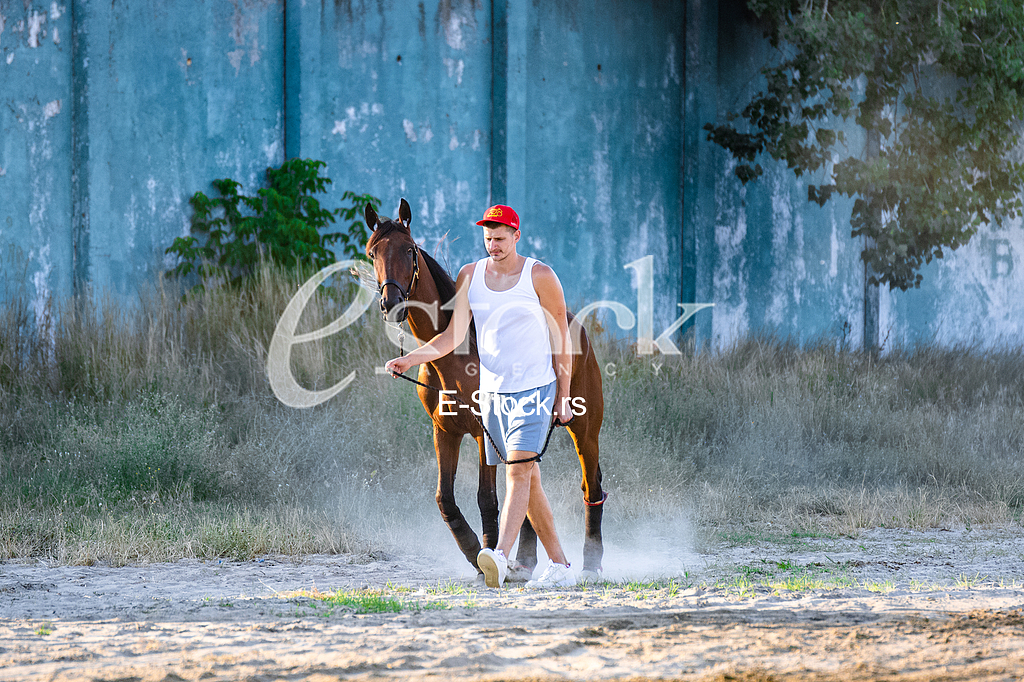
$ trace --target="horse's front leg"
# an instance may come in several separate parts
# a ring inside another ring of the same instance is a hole
[[[473,566],[477,568],[477,556],[481,549],[480,541],[466,520],[456,502],[454,492],[454,483],[458,464],[459,450],[462,434],[454,435],[443,431],[435,423],[433,431],[438,467],[438,480],[436,500],[443,519],[452,533],[460,549]]]
[[[478,501],[483,522],[483,537],[485,546],[492,548],[496,547],[499,534],[499,515],[496,485],[496,466],[487,465],[484,437],[477,437],[480,456],[480,479],[478,491]],[[526,570],[511,573],[509,579],[514,582],[529,580],[537,563],[537,536],[528,519],[525,519],[520,532],[515,562],[523,566]]]
[[[496,547],[499,531],[498,519],[499,515],[496,484],[496,473],[497,467],[486,463],[486,454],[483,435],[476,438],[479,450],[479,479],[477,499],[482,521],[482,534],[484,547],[492,548]]]

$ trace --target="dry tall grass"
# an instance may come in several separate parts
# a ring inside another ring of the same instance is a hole
[[[604,430],[622,437],[605,439],[605,458],[640,464],[612,471],[612,484],[656,491],[665,499],[644,514],[685,506],[702,525],[725,525],[754,521],[771,522],[783,527],[847,533],[873,526],[934,527],[975,523],[1019,523],[1024,502],[1024,355],[1021,348],[986,349],[925,347],[895,351],[880,360],[838,348],[832,341],[802,348],[773,338],[750,338],[719,354],[703,353],[640,360],[618,345],[607,346],[602,354],[616,365],[616,376],[605,380],[606,400],[615,408]]]
[[[305,411],[279,405],[268,388],[264,365],[273,327],[303,277],[268,268],[243,292],[208,282],[201,293],[184,299],[169,284],[159,283],[132,301],[103,296],[60,303],[37,319],[24,296],[9,291],[0,313],[0,557],[39,556],[70,563],[142,561],[173,558],[367,550],[371,548],[454,548],[433,502],[435,471],[429,424],[410,385],[373,374],[373,368],[395,353],[374,310],[331,338],[296,347],[292,369],[303,385],[323,389],[355,370],[358,380],[330,402]],[[849,533],[871,526],[929,527],[986,523],[1019,524],[1024,506],[1024,358],[1022,349],[926,348],[893,352],[878,361],[827,343],[802,348],[776,339],[749,338],[725,352],[639,357],[630,345],[598,333],[597,344],[605,375],[606,418],[602,436],[602,466],[610,493],[605,532],[611,542],[672,542],[735,525],[771,523],[778,531]],[[558,435],[545,459],[546,486],[569,545],[582,536],[577,463],[564,434]],[[351,283],[338,277],[306,309],[299,332],[323,327],[339,315],[352,297]],[[466,443],[458,494],[468,518],[475,519],[475,447]]]

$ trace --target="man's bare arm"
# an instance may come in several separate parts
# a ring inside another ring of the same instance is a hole
[[[468,288],[471,281],[475,263],[471,263],[464,266],[457,277],[455,307],[451,320],[445,330],[438,334],[425,344],[403,356],[389,360],[384,367],[392,373],[404,373],[412,366],[434,361],[450,353],[465,340],[472,318],[472,313],[468,299]]]
[[[537,263],[533,268],[531,275],[541,306],[545,312],[552,344],[552,360],[556,378],[557,395],[555,405],[556,414],[563,423],[569,421],[572,415],[569,402],[572,366],[572,350],[563,291],[560,282],[554,272],[549,266]]]

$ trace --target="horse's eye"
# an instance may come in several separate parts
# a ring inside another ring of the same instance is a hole
[[[375,258],[374,252],[369,250],[368,255],[371,260]]]

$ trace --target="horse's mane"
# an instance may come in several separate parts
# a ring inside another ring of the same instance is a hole
[[[421,249],[420,252],[435,283],[442,305],[452,300],[456,294],[456,283],[451,277],[445,268],[429,255]],[[468,334],[471,351],[474,355],[477,351],[477,339],[476,322],[474,318],[470,323]],[[453,314],[453,310],[440,309],[439,314],[441,319],[439,327],[443,329],[447,327]]]
[[[450,301],[456,295],[456,284],[445,268],[441,265],[432,257],[421,249],[420,252],[433,279],[438,292],[440,301],[442,305]],[[440,311],[444,323],[441,327],[446,326],[451,317],[453,311],[447,310]]]

